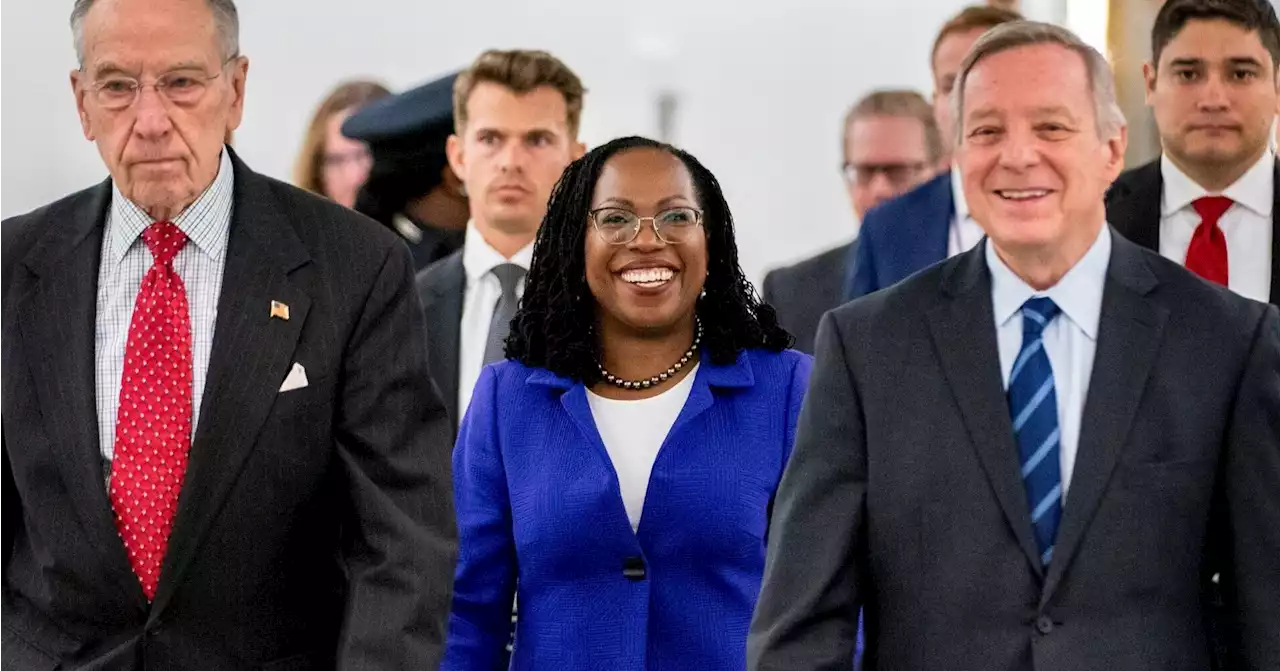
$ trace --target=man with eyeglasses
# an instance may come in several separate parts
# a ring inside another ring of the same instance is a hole
[[[844,120],[842,173],[855,216],[860,220],[875,206],[909,190],[933,176],[942,153],[942,140],[931,106],[919,93],[907,90],[881,90],[866,96],[850,109]],[[823,313],[843,303],[848,267],[855,241],[785,268],[774,270],[765,277],[762,297],[776,308],[781,325],[796,337],[795,348],[811,354],[818,323]]]
[[[3,657],[5,669],[435,668],[441,659],[457,545],[450,481],[451,436],[444,406],[429,380],[423,315],[414,292],[410,254],[393,233],[346,208],[251,171],[223,141],[242,119],[248,61],[239,54],[237,9],[231,0],[76,0],[70,17],[80,66],[70,77],[84,136],[96,144],[111,178],[3,225],[3,474]]]

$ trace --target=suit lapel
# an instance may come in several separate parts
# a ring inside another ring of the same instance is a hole
[[[194,437],[189,462],[152,612],[153,619],[163,610],[214,517],[256,443],[256,437],[277,397],[279,386],[293,364],[293,354],[309,310],[311,298],[289,274],[310,261],[308,253],[292,229],[287,214],[264,180],[235,159],[235,181],[232,221],[217,320],[199,424]],[[289,319],[271,318],[272,300],[289,306]]]
[[[1273,196],[1273,225],[1271,259],[1271,274],[1270,301],[1272,305],[1280,306],[1280,225],[1275,223],[1280,220],[1280,161],[1277,161],[1274,167]]]
[[[1114,229],[1130,241],[1142,247],[1159,253],[1159,233],[1161,217],[1162,181],[1159,159],[1136,169],[1130,174],[1122,178],[1113,186],[1106,199],[1107,219]]]
[[[1071,480],[1042,601],[1048,601],[1080,546],[1086,527],[1096,510],[1125,443],[1158,350],[1168,312],[1143,298],[1158,284],[1139,251],[1123,239],[1116,238],[1104,290],[1096,353],[1083,413],[1075,469]]]
[[[86,199],[69,212],[49,215],[51,231],[23,262],[32,271],[30,291],[21,299],[17,312],[25,362],[31,367],[32,378],[54,455],[67,487],[67,494],[79,516],[79,524],[104,567],[104,576],[130,597],[133,606],[141,608],[146,602],[118,535],[107,490],[99,437],[96,401],[96,312],[99,269],[106,213],[111,197],[111,184],[108,180],[91,191]]]
[[[465,287],[465,272],[460,251],[443,260],[439,282],[433,284],[424,301],[424,310],[427,321],[429,346],[428,355],[431,369],[434,374],[452,423],[455,435],[461,420],[460,413],[462,409],[458,408],[459,333]]]
[[[944,281],[944,290],[949,300],[929,311],[929,324],[936,351],[975,450],[1009,524],[1032,569],[1039,575],[1041,564],[1034,540],[1008,408],[1003,392],[991,299],[990,278],[985,262],[985,241],[963,255]]]

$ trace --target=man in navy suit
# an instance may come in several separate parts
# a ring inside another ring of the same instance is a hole
[[[853,299],[891,285],[928,266],[972,248],[983,237],[983,232],[970,216],[961,191],[957,172],[951,169],[902,196],[870,210],[863,220],[858,244],[850,249],[844,299]],[[950,99],[956,76],[965,55],[982,34],[995,26],[1022,18],[1014,11],[984,6],[971,6],[962,11],[943,26],[935,40],[931,58],[931,69],[934,81],[934,113],[947,148],[954,143],[955,133],[950,115]],[[949,156],[941,165],[950,166]]]

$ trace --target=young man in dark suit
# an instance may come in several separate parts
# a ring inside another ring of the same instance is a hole
[[[1231,642],[1229,668],[1258,671],[1280,668],[1280,372],[1280,311],[1204,282],[1184,268],[1111,233],[1102,197],[1122,166],[1127,134],[1106,58],[1064,28],[1018,21],[991,30],[976,43],[960,70],[956,87],[962,140],[956,154],[966,196],[988,239],[974,249],[828,314],[820,328],[814,373],[797,430],[796,443],[776,497],[763,587],[748,640],[749,668],[755,671],[849,668],[859,605],[865,609],[867,669],[1202,671],[1212,667],[1214,631]],[[1215,610],[1210,597],[1215,573],[1227,607]]]
[[[1144,66],[1148,104],[1152,107],[1163,147],[1161,158],[1121,175],[1107,196],[1108,220],[1126,237],[1248,298],[1280,305],[1280,169],[1271,146],[1271,130],[1280,98],[1276,64],[1280,62],[1280,24],[1271,3],[1254,0],[1171,0],[1162,6],[1152,30],[1153,60]]]
[[[929,103],[916,92],[907,90],[883,90],[870,93],[853,106],[846,115],[844,125],[842,173],[855,217],[860,221],[871,208],[901,194],[933,176],[943,152],[943,140]],[[778,314],[780,324],[796,338],[795,349],[812,354],[817,325],[823,313],[843,303],[848,263],[854,241],[790,266],[772,271],[766,275],[762,291],[764,300],[773,305]]]
[[[84,135],[97,144],[111,179],[3,224],[3,660],[6,669],[436,668],[442,655],[456,549],[450,478],[451,439],[445,410],[428,377],[423,316],[414,292],[410,256],[393,234],[361,215],[250,170],[223,141],[241,120],[248,63],[238,50],[238,17],[232,1],[162,2],[80,0],[71,15],[81,67],[70,74]]]

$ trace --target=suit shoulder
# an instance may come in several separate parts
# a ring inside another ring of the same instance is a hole
[[[1201,324],[1227,326],[1230,331],[1249,330],[1261,320],[1269,306],[1242,296],[1223,286],[1205,280],[1174,261],[1168,259],[1153,251],[1133,245],[1134,250],[1154,273],[1159,282],[1155,297],[1173,314],[1182,315]]]
[[[265,188],[287,211],[300,238],[310,244],[337,245],[339,249],[361,252],[373,252],[383,256],[398,245],[403,246],[398,237],[391,231],[371,218],[326,198],[271,177],[255,173],[252,178],[259,180]]]
[[[4,286],[8,287],[11,273],[20,261],[47,236],[54,233],[74,217],[82,216],[86,209],[96,202],[104,204],[103,197],[110,182],[104,182],[82,190],[26,213],[9,217],[0,222],[0,264],[3,268]]]
[[[798,366],[805,365],[813,360],[811,355],[792,349],[777,351],[757,348],[746,350],[745,352],[755,374],[777,375],[788,374]]]
[[[969,252],[951,258],[926,268],[891,286],[868,294],[843,305],[832,311],[832,317],[841,328],[854,324],[872,324],[895,323],[907,318],[912,318],[938,302],[942,294],[942,286],[946,277],[957,270],[960,264],[971,261]]]
[[[790,286],[796,285],[803,286],[815,280],[829,277],[833,271],[843,275],[853,243],[849,243],[820,253],[791,265],[775,269],[769,272],[766,278],[766,283],[772,283],[775,288],[779,288],[783,285]]]
[[[1114,197],[1127,194],[1156,179],[1160,179],[1160,158],[1139,166],[1125,171],[1113,182],[1106,195],[1108,200]]]
[[[415,280],[417,288],[421,292],[447,280],[450,274],[462,268],[463,247],[446,256],[433,262],[418,272]]]

